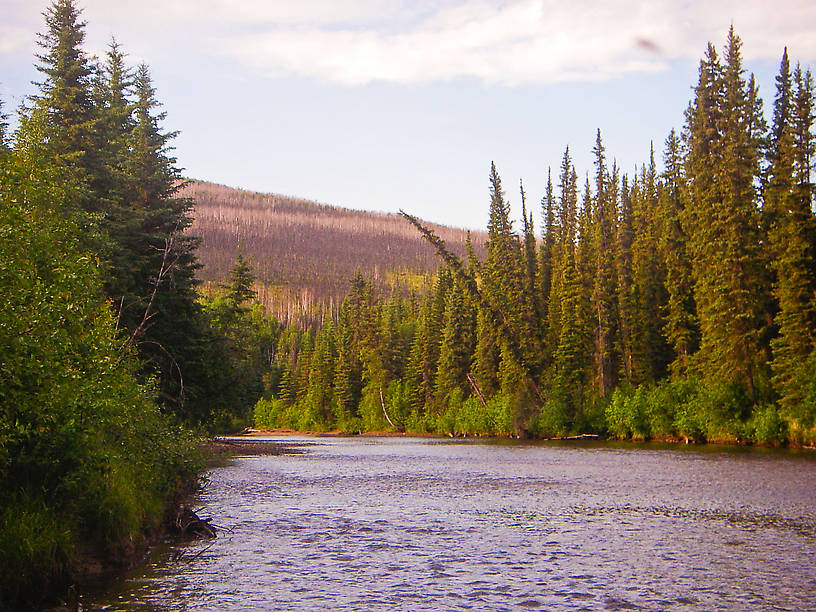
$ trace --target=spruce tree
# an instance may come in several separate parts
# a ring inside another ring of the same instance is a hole
[[[457,280],[448,294],[441,340],[440,353],[436,378],[436,395],[442,405],[446,405],[452,394],[459,389],[463,397],[469,396],[469,385],[467,378],[475,349],[475,331],[476,325],[475,314],[472,309],[465,288]]]
[[[793,104],[794,108],[792,129],[793,135],[794,163],[794,189],[797,199],[803,203],[799,205],[807,208],[810,202],[810,210],[813,210],[814,187],[813,176],[814,167],[813,162],[816,149],[812,128],[814,121],[814,110],[816,103],[814,81],[810,70],[803,71],[798,64],[794,72],[795,94]],[[816,226],[810,231],[811,275],[816,279]]]
[[[332,406],[337,355],[335,343],[335,331],[331,319],[327,319],[316,334],[315,345],[310,366],[308,385],[305,402],[308,420],[320,428],[330,428],[336,426]]]
[[[536,374],[540,375],[549,361],[544,342],[545,329],[542,314],[542,297],[539,292],[539,269],[532,211],[527,214],[526,197],[522,184],[520,188],[522,207],[522,236],[521,253],[524,273],[522,278],[519,308],[520,324],[520,332],[527,362]]]
[[[682,376],[687,370],[691,357],[699,347],[699,327],[696,315],[691,262],[688,252],[688,242],[683,223],[688,192],[683,173],[680,139],[672,129],[666,141],[664,156],[664,170],[659,189],[660,210],[662,215],[661,250],[666,266],[667,307],[664,334],[673,350],[672,373]]]
[[[231,303],[236,312],[246,312],[245,303],[253,301],[257,298],[257,293],[254,288],[256,277],[251,268],[250,261],[244,258],[241,250],[239,247],[235,262],[229,272],[227,280],[223,285],[226,295],[227,300]]]
[[[585,396],[588,391],[587,371],[589,366],[589,338],[584,317],[584,310],[582,306],[585,302],[583,287],[576,269],[573,253],[569,251],[565,254],[561,300],[561,321],[559,338],[555,354],[556,392],[566,405],[570,419],[574,422],[581,416]]]
[[[337,354],[333,379],[333,403],[334,421],[341,427],[347,427],[353,424],[354,419],[358,416],[358,408],[362,390],[362,364],[355,343],[355,334],[352,307],[347,297],[341,305],[336,328],[336,337],[335,342]]]
[[[126,171],[131,180],[131,190],[126,199],[133,215],[128,225],[129,230],[117,243],[120,265],[115,265],[109,278],[108,295],[118,306],[121,324],[129,333],[144,359],[158,371],[163,396],[174,410],[185,416],[205,408],[207,376],[198,366],[200,357],[194,349],[202,334],[199,324],[199,307],[196,302],[196,271],[199,267],[195,252],[199,240],[185,232],[192,222],[190,214],[193,201],[176,195],[181,186],[181,176],[169,144],[175,133],[162,131],[161,125],[166,113],[160,112],[148,68],[143,64],[137,69],[134,79],[135,96],[134,125],[129,137]],[[195,381],[193,404],[185,407],[184,377]]]
[[[541,202],[543,226],[539,254],[539,284],[540,306],[540,319],[545,330],[545,336],[549,335],[548,325],[551,294],[553,282],[556,230],[556,222],[555,199],[550,167],[548,170],[548,177],[545,195]],[[545,341],[545,350],[551,354],[553,345],[551,338],[547,337]]]
[[[637,285],[634,283],[632,257],[633,229],[632,193],[628,183],[628,177],[624,175],[621,188],[621,202],[620,215],[616,237],[616,261],[618,284],[617,298],[620,325],[619,336],[619,349],[621,357],[621,374],[623,379],[630,383],[635,382],[633,371],[635,336],[637,328],[637,314],[638,306]]]
[[[474,356],[473,371],[477,385],[484,396],[489,399],[499,392],[499,382],[498,375],[500,355],[499,350],[499,338],[495,326],[489,314],[480,308],[477,312],[476,323],[476,348]]]
[[[773,268],[775,273],[774,294],[779,305],[774,321],[778,327],[778,335],[772,342],[773,357],[772,364],[774,386],[780,397],[780,404],[801,430],[811,424],[802,410],[807,389],[806,373],[803,367],[814,347],[816,324],[816,284],[813,273],[813,252],[810,238],[814,230],[814,222],[809,174],[813,148],[813,138],[811,134],[813,86],[801,76],[801,70],[797,65],[794,92],[792,85],[787,54],[785,49],[778,74],[769,153],[768,181],[765,191],[765,206]]]
[[[618,360],[617,347],[617,320],[615,288],[616,284],[614,259],[615,207],[615,185],[611,184],[606,167],[605,151],[601,138],[601,131],[598,130],[593,151],[595,155],[595,186],[593,251],[595,258],[592,291],[592,302],[596,323],[595,333],[596,371],[598,389],[603,396],[608,393],[615,387]]]
[[[636,190],[631,198],[633,210],[633,233],[632,252],[633,274],[637,296],[637,325],[635,355],[633,370],[635,382],[651,382],[665,376],[672,358],[670,346],[665,338],[664,322],[668,299],[666,288],[666,266],[660,244],[662,229],[654,151],[652,146],[650,150],[649,165],[642,167]]]
[[[725,65],[721,64],[711,44],[700,66],[700,77],[692,103],[689,107],[684,135],[687,151],[686,172],[691,188],[691,199],[687,209],[685,231],[689,241],[695,287],[694,295],[697,306],[701,332],[700,348],[696,356],[698,371],[716,380],[741,382],[746,385],[753,399],[757,399],[757,383],[768,354],[763,341],[766,331],[766,315],[769,307],[767,269],[761,250],[763,244],[754,183],[758,174],[761,136],[764,130],[761,114],[761,103],[752,78],[747,84],[743,76],[739,39],[731,28],[729,32]]]
[[[570,345],[576,349],[586,351],[586,355],[580,356],[579,360],[588,370],[581,374],[582,388],[587,393],[598,391],[599,378],[598,374],[600,362],[598,348],[598,332],[599,328],[593,293],[597,268],[595,216],[591,185],[587,174],[585,181],[580,211],[577,217],[576,244],[573,258],[580,299],[576,302],[572,334],[582,341],[572,340]],[[562,301],[569,299],[566,287],[566,271],[565,273],[565,287]],[[564,335],[563,322],[560,336]]]
[[[481,267],[481,285],[483,294],[496,308],[506,323],[511,324],[514,310],[521,292],[520,285],[514,285],[514,280],[520,280],[521,264],[518,242],[512,232],[512,227],[509,215],[509,205],[505,201],[500,178],[494,163],[491,163],[489,179],[490,183],[490,202],[486,261]],[[497,327],[501,322],[492,320],[491,314],[480,309],[477,318],[477,342],[474,369],[478,386],[486,397],[492,397],[499,389],[498,375],[500,360],[500,345]]]
[[[576,244],[577,220],[577,176],[567,147],[563,155],[559,177],[559,191],[558,210],[553,227],[553,233],[552,278],[548,306],[547,326],[549,338],[554,350],[559,341],[561,329],[561,304],[563,296],[563,281],[564,271],[568,255],[572,255],[574,261],[574,252]]]
[[[40,92],[31,97],[32,107],[23,110],[22,126],[40,130],[38,145],[46,147],[48,155],[61,174],[71,185],[67,214],[72,216],[81,215],[81,223],[88,228],[99,222],[87,213],[101,213],[102,201],[99,196],[100,162],[98,158],[99,144],[99,117],[93,94],[93,79],[97,69],[82,47],[85,36],[85,22],[80,20],[81,11],[73,0],[55,0],[44,12],[46,30],[39,35],[38,44],[43,51],[36,56],[40,63],[35,67],[43,76],[43,81],[37,84]]]

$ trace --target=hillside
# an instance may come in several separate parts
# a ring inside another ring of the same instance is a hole
[[[308,318],[315,312],[334,312],[347,290],[351,279],[359,271],[373,279],[378,288],[388,290],[392,287],[419,288],[439,264],[433,251],[407,222],[396,214],[357,211],[275,194],[262,194],[194,180],[182,189],[181,194],[195,200],[194,221],[190,232],[202,239],[198,254],[203,267],[198,274],[205,285],[223,281],[234,261],[239,244],[245,256],[252,257],[253,268],[258,278],[259,297],[269,311],[284,320]],[[464,256],[465,230],[431,225],[456,253]],[[483,254],[486,232],[471,232],[474,249],[479,256]]]

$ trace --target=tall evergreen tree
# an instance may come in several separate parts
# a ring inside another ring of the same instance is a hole
[[[816,324],[816,284],[813,273],[813,250],[810,241],[814,228],[809,170],[813,148],[813,138],[811,134],[813,89],[812,84],[803,79],[797,65],[795,91],[792,86],[788,57],[785,49],[778,76],[768,159],[768,179],[765,191],[765,210],[769,228],[769,239],[775,276],[774,291],[779,310],[774,320],[780,332],[772,342],[773,356],[772,364],[774,385],[780,396],[780,404],[800,428],[807,427],[802,410],[807,386],[803,367],[814,347]]]
[[[582,284],[576,270],[573,253],[569,250],[565,256],[561,300],[561,321],[559,337],[555,355],[556,392],[566,404],[573,422],[579,417],[582,410],[585,396],[589,390],[587,372],[589,365],[589,352],[587,328],[583,319],[584,315],[582,304],[585,300]]]
[[[335,377],[337,354],[335,342],[335,330],[332,322],[329,318],[321,327],[316,336],[314,351],[312,357],[305,403],[308,420],[318,427],[331,427],[336,425],[334,421],[334,412],[332,408],[333,394],[333,385]]]
[[[161,125],[166,113],[155,111],[159,106],[147,66],[141,65],[136,71],[134,85],[136,94],[134,126],[130,135],[126,171],[131,180],[132,191],[126,196],[133,215],[127,233],[117,245],[120,265],[114,266],[109,283],[109,296],[119,306],[121,324],[128,330],[142,357],[158,371],[163,395],[173,409],[184,414],[204,408],[207,375],[198,367],[199,356],[194,349],[202,334],[197,322],[199,308],[196,302],[196,284],[195,273],[199,266],[195,253],[199,241],[185,232],[193,220],[190,215],[192,201],[177,196],[182,180],[169,144],[175,133],[162,132]],[[197,381],[190,389],[194,405],[185,407],[184,377]]]
[[[618,360],[617,347],[617,315],[615,306],[616,298],[615,294],[616,286],[614,259],[614,242],[615,194],[616,186],[611,185],[606,167],[605,152],[601,139],[600,129],[598,130],[594,149],[596,173],[595,181],[594,226],[594,266],[592,300],[595,320],[596,368],[597,385],[601,394],[605,395],[611,391],[616,383],[616,377]]]
[[[507,324],[511,324],[521,291],[520,279],[521,271],[521,260],[517,238],[513,235],[509,212],[509,204],[505,201],[500,178],[494,164],[492,162],[489,178],[490,184],[490,207],[489,211],[487,252],[485,261],[481,268],[483,293],[494,305]],[[500,362],[498,321],[493,321],[490,314],[480,309],[477,319],[477,344],[474,367],[477,383],[484,395],[489,397],[495,394],[499,389],[498,371]]]
[[[624,175],[621,188],[621,203],[616,243],[616,256],[618,287],[617,297],[620,327],[619,334],[619,349],[621,357],[621,375],[629,383],[635,382],[633,372],[635,359],[634,354],[638,300],[637,289],[633,276],[632,250],[633,236],[633,226],[632,195],[628,182],[628,177]]]
[[[458,389],[465,398],[469,393],[469,385],[467,378],[475,350],[475,338],[476,318],[466,291],[461,282],[456,281],[448,294],[440,349],[440,353],[435,383],[437,396],[442,404],[446,404],[453,393]]]
[[[55,0],[45,11],[46,30],[39,35],[38,44],[43,51],[36,56],[40,63],[35,67],[43,76],[43,81],[37,84],[40,92],[31,97],[32,107],[24,110],[23,127],[40,131],[38,145],[46,147],[49,157],[72,187],[67,213],[71,215],[83,214],[82,223],[86,226],[91,225],[91,218],[86,214],[100,212],[102,203],[99,197],[100,161],[97,154],[99,150],[98,129],[99,119],[92,88],[96,68],[81,46],[85,37],[85,22],[80,20],[81,11],[73,0]]]
[[[360,320],[361,310],[360,306],[365,290],[365,282],[360,275],[353,281],[351,294],[345,298],[341,305],[336,328],[336,342],[337,356],[333,381],[335,421],[342,426],[346,426],[359,416],[358,410],[363,386],[362,375],[363,366],[360,351]]]
[[[552,277],[548,307],[547,327],[550,340],[554,350],[557,345],[561,334],[561,303],[563,299],[563,279],[567,256],[571,253],[574,261],[575,257],[574,252],[576,243],[577,221],[577,175],[567,147],[563,156],[559,176],[559,189],[558,212],[554,226],[552,265]]]
[[[550,301],[553,282],[553,260],[555,253],[556,214],[555,207],[555,199],[550,167],[548,170],[548,177],[545,195],[541,202],[543,226],[539,254],[539,275],[540,319],[545,330],[549,333],[548,326]],[[552,351],[552,341],[548,338],[545,342],[545,349],[548,353]]]
[[[681,141],[673,129],[666,140],[663,172],[659,195],[663,224],[661,236],[661,249],[666,266],[667,309],[664,333],[673,350],[672,372],[681,375],[687,371],[691,357],[699,347],[699,332],[693,288],[692,265],[688,252],[687,238],[683,224],[688,193],[683,173]]]
[[[794,75],[795,94],[793,104],[792,124],[794,157],[794,189],[796,197],[803,203],[799,205],[813,210],[814,191],[816,187],[813,181],[814,159],[816,152],[816,141],[813,134],[814,116],[816,105],[816,99],[814,95],[814,81],[810,70],[802,71],[801,67],[797,64]],[[816,279],[816,226],[810,233],[810,247],[812,276]]]
[[[520,301],[518,305],[520,320],[520,326],[519,331],[523,340],[523,346],[528,363],[539,376],[549,359],[544,342],[545,329],[542,314],[542,297],[539,292],[539,264],[537,254],[533,217],[532,211],[528,214],[526,204],[526,194],[521,184],[520,189],[522,205],[522,237],[521,252],[524,274],[522,278]]]
[[[767,262],[763,261],[762,240],[754,182],[758,175],[761,135],[764,130],[761,114],[761,102],[752,78],[748,83],[744,80],[739,39],[731,28],[726,49],[726,64],[722,66],[711,44],[700,66],[700,77],[692,103],[689,107],[684,135],[688,152],[686,159],[686,173],[690,183],[691,199],[687,210],[685,234],[689,237],[695,286],[694,294],[701,328],[701,344],[696,358],[700,371],[719,380],[743,382],[756,400],[756,384],[767,355],[763,341],[769,304],[766,279]]]
[[[230,271],[226,283],[222,286],[226,292],[226,298],[234,305],[234,309],[238,312],[245,312],[244,304],[252,301],[257,298],[257,293],[254,288],[256,277],[251,268],[250,261],[244,258],[241,250],[239,247],[235,262]]]
[[[668,298],[666,290],[666,266],[660,246],[662,226],[654,151],[652,146],[650,150],[649,165],[642,167],[637,191],[632,198],[633,208],[633,240],[632,247],[634,280],[637,288],[638,303],[637,308],[636,359],[633,367],[636,382],[651,382],[664,376],[672,359],[670,346],[666,340],[664,327]]]
[[[572,342],[572,346],[578,347],[587,353],[579,359],[588,369],[586,373],[581,374],[582,387],[586,392],[598,391],[599,376],[598,369],[600,363],[598,348],[598,332],[599,328],[593,292],[598,263],[594,205],[589,177],[588,174],[585,179],[581,208],[577,218],[577,235],[574,258],[575,271],[581,298],[576,302],[574,332],[582,342]],[[562,301],[567,300],[566,286]],[[561,336],[563,337],[564,331],[562,322]]]

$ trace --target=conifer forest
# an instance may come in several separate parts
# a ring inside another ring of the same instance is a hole
[[[814,92],[812,75],[783,53],[772,103],[772,121],[767,126],[758,87],[742,66],[740,39],[732,28],[721,56],[711,44],[699,64],[699,77],[680,132],[672,131],[665,140],[660,167],[654,149],[631,176],[611,162],[599,129],[593,150],[594,166],[581,181],[568,148],[550,175],[541,204],[529,202],[521,184],[522,218],[513,226],[507,193],[494,164],[488,174],[490,216],[484,257],[459,257],[418,220],[404,214],[438,251],[441,265],[427,292],[376,291],[369,279],[357,275],[336,317],[313,327],[284,326],[278,337],[271,370],[264,377],[264,396],[253,409],[256,426],[314,430],[435,432],[440,434],[556,437],[595,433],[616,438],[811,444],[816,440],[816,300],[816,230],[813,207]]]
[[[548,438],[590,435],[620,439],[810,446],[816,444],[816,218],[814,214],[814,86],[812,74],[782,51],[776,85],[765,106],[753,77],[744,70],[740,37],[731,29],[724,49],[707,46],[684,118],[658,150],[644,146],[644,163],[632,174],[618,168],[598,129],[592,168],[575,168],[569,147],[549,171],[546,193],[540,200],[503,183],[497,166],[486,160],[484,205],[489,207],[489,225],[477,236],[429,224],[408,214],[381,220],[395,244],[392,260],[351,273],[340,290],[337,270],[352,270],[347,260],[314,270],[314,301],[279,287],[275,300],[258,299],[269,288],[257,276],[270,266],[252,240],[218,243],[224,236],[195,218],[197,190],[181,173],[148,65],[130,66],[125,49],[113,40],[103,58],[92,57],[83,47],[86,25],[74,0],[55,0],[46,11],[35,62],[41,80],[10,122],[8,106],[0,107],[0,485],[0,609],[23,609],[69,584],[84,551],[121,560],[141,547],[194,486],[202,465],[200,435],[244,428]],[[522,219],[511,219],[510,198],[522,202]],[[219,271],[201,268],[219,252]],[[372,229],[369,250],[382,249]],[[290,280],[306,265],[289,265]],[[299,253],[274,253],[298,263]]]

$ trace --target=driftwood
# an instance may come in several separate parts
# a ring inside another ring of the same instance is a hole
[[[182,537],[193,537],[216,538],[216,527],[210,524],[211,519],[202,519],[189,506],[182,506],[177,513],[175,522],[175,526]]]

